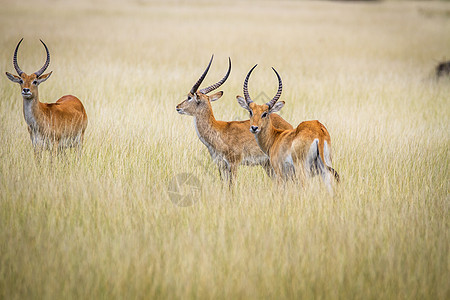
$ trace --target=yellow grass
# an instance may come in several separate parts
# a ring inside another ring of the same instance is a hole
[[[78,96],[85,105],[89,120],[83,156],[78,164],[70,152],[66,162],[35,164],[24,118],[19,87],[4,76],[0,83],[0,299],[172,298],[252,299],[271,298],[448,299],[450,295],[449,214],[450,80],[433,80],[433,68],[438,61],[450,57],[450,2],[388,2],[366,3],[326,2],[178,2],[160,3],[144,1],[122,2],[2,1],[0,13],[0,70],[13,72],[12,59],[14,47],[21,37],[25,38],[19,53],[19,64],[26,73],[35,72],[46,59],[39,37],[50,47],[52,77],[40,86],[41,101],[53,102],[66,93]],[[223,120],[246,119],[248,114],[236,103],[235,96],[241,94],[244,77],[252,65],[259,62],[250,82],[250,93],[255,97],[261,92],[274,96],[278,84],[270,66],[279,70],[284,83],[282,116],[295,125],[306,119],[318,119],[328,127],[333,141],[334,166],[343,179],[334,199],[327,195],[319,179],[306,186],[273,184],[261,168],[240,167],[236,186],[230,191],[222,185],[206,150],[196,136],[191,117],[178,115],[175,109],[202,72],[213,52],[215,59],[205,85],[219,80],[226,71],[228,55],[232,58],[233,70],[223,89],[226,95],[213,105],[216,117]],[[192,174],[200,183],[192,206],[182,207],[173,204],[169,186],[173,177],[182,173]]]

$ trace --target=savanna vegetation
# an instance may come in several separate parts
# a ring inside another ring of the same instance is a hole
[[[450,79],[433,77],[435,64],[450,57],[450,2],[301,2],[297,1],[167,2],[139,1],[2,1],[0,12],[0,64],[2,72],[13,72],[12,55],[17,42],[24,37],[18,56],[20,67],[29,74],[42,66],[46,53],[39,41],[41,37],[50,49],[52,77],[39,87],[41,101],[52,102],[69,93],[78,96],[85,106],[89,120],[81,160],[69,150],[63,159],[51,161],[48,155],[37,165],[23,115],[20,88],[4,76],[0,81],[0,299],[208,298],[213,299],[308,298],[343,299],[448,299],[450,295],[449,217]],[[291,183],[281,185],[269,179],[261,167],[240,167],[235,185],[230,189],[220,181],[216,167],[195,132],[192,117],[177,114],[174,107],[184,99],[214,53],[214,61],[204,85],[218,81],[226,71],[229,55],[233,61],[231,76],[221,88],[225,96],[212,104],[217,120],[244,120],[249,114],[236,103],[236,95],[242,95],[243,78],[256,62],[259,70],[252,75],[250,90],[254,101],[261,103],[274,95],[278,84],[270,67],[274,66],[283,78],[282,116],[294,126],[304,120],[318,119],[328,128],[332,139],[334,167],[342,178],[334,197],[330,197],[320,180],[313,179],[304,187]],[[176,190],[174,177],[187,173],[196,188]]]

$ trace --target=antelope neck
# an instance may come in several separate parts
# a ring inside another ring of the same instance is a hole
[[[265,154],[269,155],[270,148],[271,148],[280,130],[276,129],[272,124],[272,122],[269,118],[269,122],[268,125],[261,128],[260,132],[256,134],[256,140],[258,144],[261,149]]]
[[[43,126],[40,126],[42,116],[40,115],[40,111],[39,107],[40,103],[37,96],[36,98],[36,96],[30,99],[23,98],[23,111],[25,120],[27,124],[31,129],[35,131],[39,129],[39,128]]]
[[[216,133],[218,128],[217,127],[217,122],[210,107],[207,110],[199,114],[194,117],[194,122],[196,129],[198,135],[202,142],[208,146],[214,143],[214,141],[218,136]]]

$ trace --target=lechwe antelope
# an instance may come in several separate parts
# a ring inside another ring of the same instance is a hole
[[[218,165],[221,178],[225,177],[231,185],[236,174],[238,165],[240,164],[251,165],[261,165],[271,177],[272,171],[267,156],[260,149],[253,136],[249,131],[250,121],[234,121],[228,122],[216,120],[212,111],[211,101],[216,101],[223,95],[222,91],[216,93],[208,96],[207,94],[221,86],[227,79],[231,70],[231,61],[229,58],[229,66],[226,75],[218,82],[208,87],[198,90],[199,87],[206,76],[212,63],[213,57],[211,59],[206,69],[190,91],[186,100],[177,105],[176,109],[178,113],[189,115],[194,117],[194,125],[198,136],[201,141],[207,148],[214,162]],[[284,129],[292,129],[292,126],[276,114],[271,115],[272,122],[276,127]]]
[[[248,90],[248,81],[250,76],[256,65],[249,72],[244,82],[243,90],[245,98],[237,96],[238,103],[250,113],[250,132],[253,133],[260,148],[265,153],[270,157],[270,162],[278,178],[287,179],[292,179],[297,178],[301,180],[305,177],[309,177],[317,174],[321,175],[325,184],[332,194],[332,176],[339,182],[339,176],[336,171],[332,168],[331,149],[331,142],[329,134],[326,128],[318,120],[310,121],[305,121],[299,124],[297,128],[293,129],[278,129],[274,127],[270,117],[273,113],[277,112],[284,106],[285,102],[281,101],[277,102],[281,95],[282,89],[282,82],[280,77],[276,70],[272,68],[276,74],[278,78],[279,85],[277,93],[272,100],[262,105],[258,105],[251,100]]]
[[[43,103],[39,101],[38,86],[49,78],[52,73],[43,74],[49,65],[50,61],[50,56],[48,48],[41,39],[41,42],[45,48],[47,54],[46,61],[42,68],[36,72],[28,75],[21,70],[17,62],[17,55],[18,49],[23,39],[21,39],[15,49],[13,59],[13,65],[19,76],[6,72],[7,77],[12,81],[20,84],[23,101],[23,111],[30,135],[33,147],[37,158],[39,158],[43,149],[53,150],[53,154],[60,152],[69,147],[76,147],[80,150],[82,146],[84,134],[88,122],[85,110],[80,100],[74,96],[68,95],[62,97],[54,103]]]

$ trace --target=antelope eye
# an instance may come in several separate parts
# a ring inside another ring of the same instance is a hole
[[[20,84],[23,84],[23,80],[21,78],[19,81]]]
[[[254,116],[253,115],[252,111],[249,111],[250,117]]]
[[[266,112],[265,112],[260,116],[263,118],[267,117],[268,113]]]
[[[38,82],[35,80],[31,83],[35,84],[33,85],[37,85]]]

